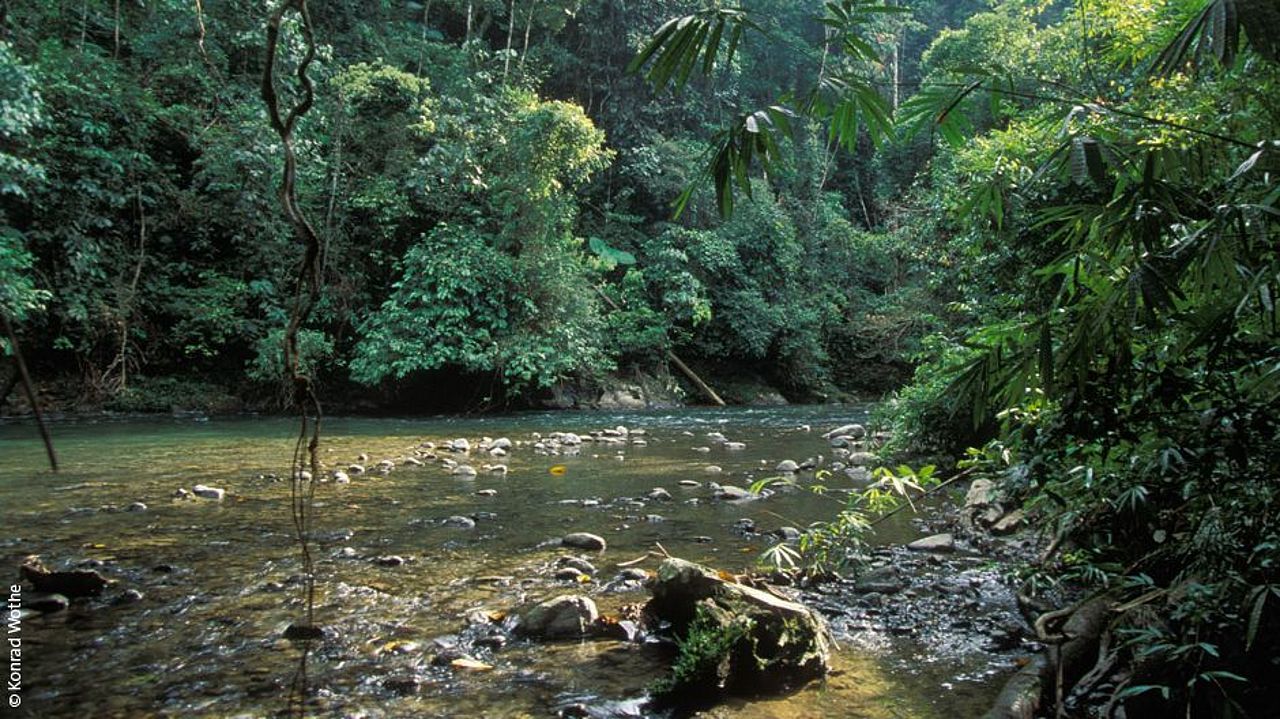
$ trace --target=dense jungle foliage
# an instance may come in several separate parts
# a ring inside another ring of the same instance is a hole
[[[332,397],[353,389],[378,404],[396,397],[416,408],[525,402],[556,383],[662,369],[672,348],[701,368],[759,376],[798,400],[885,391],[906,379],[921,336],[944,325],[927,294],[929,241],[884,230],[902,224],[890,202],[910,180],[900,154],[922,163],[925,147],[891,156],[836,151],[817,128],[802,127],[787,158],[731,220],[722,222],[709,187],[698,192],[676,222],[672,204],[699,171],[717,125],[752,102],[797,92],[822,60],[820,3],[761,2],[754,9],[769,20],[770,42],[743,44],[731,67],[697,83],[702,92],[657,93],[626,66],[662,19],[695,8],[690,2],[434,1],[425,4],[333,2],[311,8],[320,55],[310,69],[317,103],[298,128],[299,198],[325,240],[325,292],[303,342]],[[2,28],[4,184],[0,196],[6,312],[17,319],[36,376],[67,379],[60,396],[118,410],[218,405],[221,397],[260,398],[272,391],[297,254],[276,202],[280,148],[258,94],[264,62],[264,3],[6,2]],[[977,5],[918,9],[927,22],[896,20],[879,31],[883,48],[905,38],[902,74],[918,74],[919,56],[934,35]],[[281,75],[286,77],[305,52],[296,16],[285,21]]]
[[[366,385],[431,408],[430,379],[469,388],[467,400],[528,398],[558,383],[663,367],[671,349],[714,371],[758,374],[800,400],[887,389],[916,374],[880,411],[902,450],[962,454],[1042,527],[1045,551],[1018,578],[1029,606],[1058,584],[1113,599],[1100,664],[1060,701],[1077,716],[1268,716],[1280,678],[1280,532],[1275,511],[1280,470],[1277,201],[1280,197],[1280,8],[1268,0],[1001,1],[896,3],[747,1],[741,8],[674,0],[456,0],[362,3],[315,3],[317,105],[299,128],[300,196],[326,244],[324,295],[301,340],[305,358],[329,386]],[[115,408],[167,408],[203,394],[252,394],[274,386],[297,249],[275,202],[280,152],[257,95],[262,65],[263,3],[76,1],[4,4],[0,60],[0,310],[17,328],[38,375],[72,377],[84,398]],[[304,52],[297,25],[285,25],[285,64]]]

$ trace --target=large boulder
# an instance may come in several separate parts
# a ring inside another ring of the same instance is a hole
[[[517,632],[525,636],[548,639],[563,638],[573,638],[585,636],[592,625],[600,616],[593,600],[585,596],[577,595],[564,595],[541,602],[529,609],[522,614],[516,627]]]
[[[723,693],[751,696],[796,687],[829,671],[829,632],[819,615],[800,604],[763,590],[735,582],[731,576],[685,560],[673,558],[663,561],[649,585],[652,595],[645,612],[658,620],[669,622],[682,647],[671,678],[661,687],[660,700],[677,703],[700,702]]]

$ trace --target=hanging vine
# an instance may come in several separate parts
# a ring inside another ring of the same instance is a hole
[[[314,622],[315,576],[310,544],[313,504],[319,469],[318,451],[322,413],[313,379],[301,359],[298,336],[301,328],[309,318],[320,296],[323,261],[323,247],[317,234],[300,207],[296,194],[297,160],[292,134],[298,122],[314,105],[314,89],[307,72],[316,55],[316,45],[306,0],[283,0],[269,17],[267,28],[267,60],[262,78],[261,93],[268,110],[271,125],[281,140],[284,158],[284,170],[278,194],[280,204],[304,251],[296,279],[294,297],[285,334],[283,349],[286,387],[290,401],[300,416],[300,430],[294,446],[290,475],[292,519],[301,555],[304,581],[305,621],[303,626],[291,628],[292,634],[300,638],[313,638],[319,634]],[[296,101],[283,113],[276,87],[276,68],[281,27],[289,12],[297,12],[306,50],[294,73],[298,87]]]

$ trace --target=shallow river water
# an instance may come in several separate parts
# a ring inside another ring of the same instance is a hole
[[[503,460],[510,472],[459,479],[429,461],[422,468],[400,464],[388,476],[356,475],[349,484],[322,483],[317,492],[318,621],[328,635],[307,657],[308,715],[370,717],[548,717],[573,704],[600,713],[637,711],[646,686],[663,673],[663,654],[643,645],[611,641],[536,643],[518,641],[471,652],[493,669],[469,672],[431,665],[432,656],[484,612],[500,617],[530,602],[569,592],[591,593],[605,614],[647,599],[643,590],[611,583],[618,566],[661,544],[670,553],[732,571],[747,570],[773,539],[735,531],[735,522],[750,517],[761,530],[831,518],[838,506],[831,498],[796,491],[742,504],[712,502],[708,480],[746,487],[780,462],[830,452],[820,433],[841,424],[866,420],[866,408],[845,406],[620,413],[530,413],[476,418],[326,419],[320,453],[330,468],[343,468],[364,453],[369,464],[406,457],[424,441],[505,436],[518,443],[555,431],[588,432],[621,425],[645,431],[646,446],[585,444],[577,456],[545,456],[519,445]],[[49,473],[33,426],[23,423],[0,425],[0,557],[14,579],[23,557],[39,554],[50,567],[93,566],[115,583],[100,599],[23,621],[22,715],[37,717],[180,716],[268,716],[282,713],[301,653],[281,632],[300,617],[297,553],[292,540],[288,484],[269,475],[286,476],[296,422],[276,418],[174,419],[62,422],[52,427],[63,471]],[[861,636],[841,623],[834,675],[785,698],[722,705],[704,714],[716,717],[959,717],[980,715],[998,690],[999,661],[978,651],[946,652],[935,640],[909,636]],[[599,570],[594,582],[572,586],[551,578],[561,536],[577,530],[605,536],[608,550],[589,557]],[[905,515],[880,527],[875,542],[899,544],[921,535]],[[227,489],[224,501],[176,499],[173,492],[199,483]],[[747,445],[728,451],[706,441],[713,430]],[[472,530],[447,526],[442,521],[455,514],[478,518]],[[649,501],[644,495],[659,485],[670,491],[673,501]],[[144,593],[140,602],[112,602],[130,587]],[[375,561],[393,554],[406,560],[396,567]],[[714,477],[703,470],[713,463],[725,471]],[[146,503],[146,511],[124,511],[133,502]]]

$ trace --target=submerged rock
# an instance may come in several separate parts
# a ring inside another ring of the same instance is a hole
[[[579,595],[563,595],[537,604],[522,614],[515,630],[522,635],[537,638],[569,638],[586,636],[589,627],[599,618],[599,613],[594,601],[587,597]]]
[[[793,460],[788,459],[780,462],[775,468],[775,471],[787,473],[794,473],[798,471],[799,465]]]
[[[475,520],[469,517],[458,515],[447,517],[442,523],[446,526],[462,529],[471,529],[475,528],[476,524]]]
[[[727,575],[682,559],[670,558],[663,561],[650,585],[653,596],[645,608],[649,614],[671,624],[677,636],[687,639],[691,632],[699,633],[701,642],[686,642],[684,652],[697,652],[699,647],[716,647],[716,655],[681,657],[677,663],[683,667],[659,692],[669,702],[703,701],[720,691],[749,696],[794,686],[825,674],[829,668],[828,630],[821,618],[804,606],[762,590],[736,583]]]
[[[66,610],[70,603],[68,597],[58,593],[34,593],[22,597],[25,608],[42,613],[54,613]]]
[[[21,576],[34,587],[36,592],[72,598],[91,596],[98,596],[110,583],[97,572],[92,570],[52,571],[46,569],[37,558],[31,558],[21,566]]]

